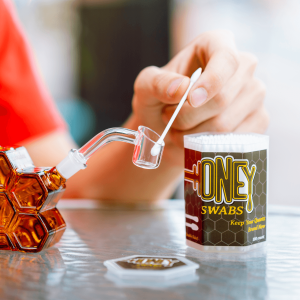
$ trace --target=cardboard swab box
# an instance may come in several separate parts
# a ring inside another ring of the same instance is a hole
[[[254,134],[219,134],[204,133],[184,136],[185,158],[184,182],[186,219],[186,241],[188,246],[201,250],[217,252],[221,251],[228,252],[235,252],[246,251],[263,246],[267,239],[267,206],[268,162],[269,136]]]

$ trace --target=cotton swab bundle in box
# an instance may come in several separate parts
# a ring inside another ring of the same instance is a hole
[[[267,211],[268,152],[269,146],[269,140],[268,136],[251,133],[247,134],[220,134],[204,133],[200,134],[188,135],[184,137],[185,157],[185,184],[184,182],[186,213],[186,235],[187,245],[205,251],[215,251],[234,252],[247,251],[264,245],[266,241]]]

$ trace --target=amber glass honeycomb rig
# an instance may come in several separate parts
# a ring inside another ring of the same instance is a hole
[[[149,128],[141,126],[135,131],[124,128],[112,128],[102,131],[78,150],[72,149],[69,153],[55,168],[39,168],[35,167],[25,147],[13,148],[0,146],[0,250],[7,250],[27,252],[38,252],[51,246],[60,240],[66,228],[66,224],[56,206],[66,187],[66,180],[82,169],[87,168],[87,160],[98,150],[109,143],[115,141],[130,143],[135,145],[132,160],[136,166],[146,169],[154,169],[159,166],[164,148],[164,143],[156,144],[160,136]],[[155,144],[159,150],[158,154],[152,155],[151,151]]]
[[[66,228],[65,222],[56,206],[65,189],[65,179],[59,174],[55,168],[36,168],[33,163],[27,151],[23,146],[16,149],[0,147],[0,250],[8,250],[26,252],[38,252],[51,246],[60,240]]]

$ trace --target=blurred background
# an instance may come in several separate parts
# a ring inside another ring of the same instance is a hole
[[[271,123],[267,133],[270,137],[269,202],[273,204],[292,205],[300,205],[300,201],[295,194],[299,181],[300,162],[295,158],[300,142],[300,102],[298,98],[300,91],[300,1],[296,0],[80,0],[14,0],[20,19],[34,52],[40,72],[59,108],[69,125],[71,133],[76,142],[81,145],[98,132],[109,127],[121,126],[131,112],[131,102],[134,81],[140,70],[149,65],[162,66],[182,48],[202,32],[214,29],[228,29],[234,32],[239,50],[252,52],[259,58],[257,76],[263,80],[267,87],[266,105],[271,117]],[[183,198],[182,188],[179,188],[174,197]]]

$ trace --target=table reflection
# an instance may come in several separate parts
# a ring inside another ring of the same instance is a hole
[[[8,283],[13,286],[17,286],[22,285],[23,287],[27,286],[29,288],[35,286],[55,286],[60,284],[62,280],[66,270],[64,262],[59,250],[56,246],[36,254],[32,254],[7,251],[0,251],[0,278],[1,276],[0,286],[1,288],[3,283]]]
[[[245,253],[206,253],[185,246],[184,217],[184,209],[169,208],[158,211],[111,210],[89,209],[66,209],[61,211],[68,227],[59,244],[54,247],[39,253],[33,254],[16,253],[8,251],[0,251],[0,299],[36,300],[67,299],[144,299],[216,299],[299,299],[300,264],[299,259],[300,239],[299,229],[300,219],[294,207],[290,215],[290,209],[281,209],[275,214],[270,212],[268,222],[269,222],[267,250],[259,249]],[[183,256],[199,264],[200,268],[196,271],[195,275],[166,282],[155,284],[138,280],[134,282],[111,277],[103,263],[105,260],[128,256],[133,254]]]

